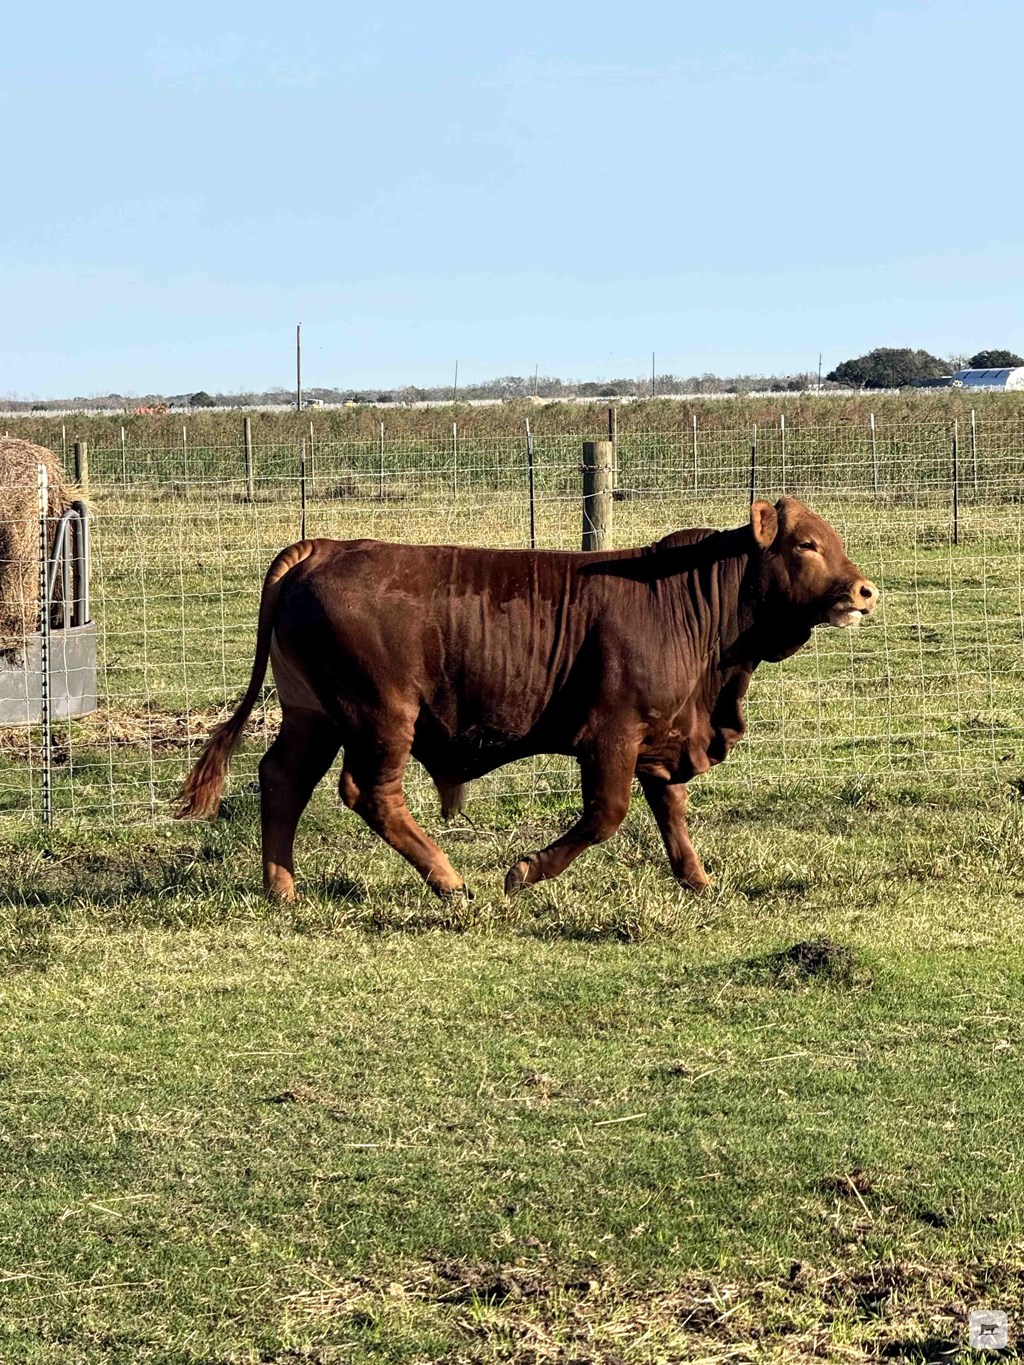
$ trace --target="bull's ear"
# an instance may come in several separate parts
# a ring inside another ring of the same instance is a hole
[[[755,501],[751,506],[750,520],[752,532],[757,543],[761,546],[767,548],[774,542],[778,529],[778,514],[775,507],[765,501]]]

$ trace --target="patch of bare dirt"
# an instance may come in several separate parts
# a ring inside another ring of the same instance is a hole
[[[865,1270],[823,1270],[798,1262],[775,1278],[749,1282],[694,1274],[658,1284],[593,1266],[560,1270],[540,1253],[520,1262],[475,1264],[443,1256],[408,1267],[401,1278],[361,1276],[335,1284],[316,1273],[317,1286],[290,1297],[292,1310],[313,1314],[368,1315],[379,1326],[390,1312],[446,1329],[454,1344],[439,1360],[458,1365],[638,1365],[642,1362],[702,1361],[702,1365],[771,1359],[789,1364],[817,1361],[940,1361],[962,1357],[967,1345],[967,1315],[973,1307],[999,1305],[1014,1319],[1024,1304],[1024,1265],[995,1262],[963,1265],[898,1262]]]
[[[769,980],[774,984],[784,986],[796,986],[815,981],[846,988],[870,985],[871,973],[859,963],[853,948],[829,939],[818,939],[798,942],[783,950],[749,960],[743,965],[750,976]]]
[[[828,1192],[838,1194],[845,1197],[853,1197],[870,1195],[874,1193],[874,1185],[869,1175],[858,1167],[847,1173],[825,1175],[821,1182],[822,1189]]]

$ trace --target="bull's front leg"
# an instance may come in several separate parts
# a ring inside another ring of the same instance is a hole
[[[580,758],[583,802],[583,813],[570,829],[544,849],[524,856],[509,871],[505,880],[505,895],[512,896],[524,887],[559,875],[571,862],[592,845],[607,840],[616,832],[628,813],[637,746],[622,744]]]
[[[685,783],[672,783],[653,774],[641,772],[638,775],[642,789],[656,820],[675,877],[680,884],[697,892],[708,886],[710,881],[691,842],[685,815],[687,800],[687,791]]]

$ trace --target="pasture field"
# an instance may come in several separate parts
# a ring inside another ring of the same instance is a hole
[[[617,839],[509,906],[499,897],[499,874],[558,819],[488,814],[446,835],[478,898],[456,914],[426,896],[402,864],[321,792],[301,834],[303,901],[285,910],[258,896],[256,797],[242,793],[220,826],[5,834],[0,950],[4,1045],[0,1148],[5,1193],[0,1248],[0,1359],[39,1365],[97,1362],[595,1362],[956,1358],[970,1307],[1005,1307],[1016,1326],[1024,1313],[1021,1158],[1024,810],[1017,792],[933,787],[829,800],[796,784],[739,803],[713,789],[698,801],[694,832],[717,883],[700,899],[672,887],[651,820],[637,807]],[[824,938],[845,950],[787,959],[791,945]]]
[[[884,593],[878,618],[855,632],[819,632],[800,656],[754,676],[748,740],[721,770],[693,785],[693,835],[715,884],[700,898],[673,886],[653,823],[639,799],[618,837],[510,904],[499,894],[505,869],[572,817],[576,785],[565,763],[526,764],[472,787],[469,817],[438,833],[477,895],[469,907],[445,907],[321,785],[299,832],[297,905],[270,906],[259,896],[256,761],[275,720],[272,692],[234,769],[222,822],[184,828],[165,820],[171,796],[208,727],[248,677],[259,582],[273,552],[298,536],[297,481],[267,478],[249,504],[236,486],[94,488],[94,614],[101,630],[102,711],[56,731],[55,827],[38,826],[38,735],[0,735],[0,1002],[5,1026],[0,1118],[0,1359],[32,1365],[431,1362],[602,1362],[958,1358],[970,1307],[1003,1307],[1024,1331],[1024,1188],[1020,1126],[1024,1032],[1024,762],[1021,505],[1011,469],[1001,466],[976,495],[965,488],[953,545],[948,494],[938,477],[866,494],[862,478],[807,491]],[[389,474],[383,496],[370,470],[327,468],[309,491],[309,533],[524,545],[527,504],[493,488]],[[635,481],[615,508],[617,544],[644,543],[682,524],[736,525],[744,515],[743,478],[688,488],[672,480]],[[576,482],[548,471],[536,506],[539,545],[575,545],[580,513]],[[436,798],[413,774],[413,808],[436,831]]]

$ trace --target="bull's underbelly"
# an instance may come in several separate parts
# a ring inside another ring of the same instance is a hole
[[[520,759],[547,754],[576,754],[577,736],[571,728],[539,722],[522,733],[490,725],[472,725],[460,730],[448,730],[426,712],[417,727],[412,755],[435,775],[451,782],[467,782]],[[670,726],[651,733],[639,748],[638,766],[656,769],[675,782],[687,782],[723,761],[743,736],[743,722],[728,726],[710,724],[707,719],[695,718],[681,730]],[[607,724],[613,726],[617,718],[608,715]]]
[[[470,781],[516,760],[547,753],[573,753],[575,733],[570,726],[554,724],[542,714],[516,718],[500,716],[460,719],[438,714],[425,705],[421,710],[416,726],[412,754],[430,771],[451,781]]]

